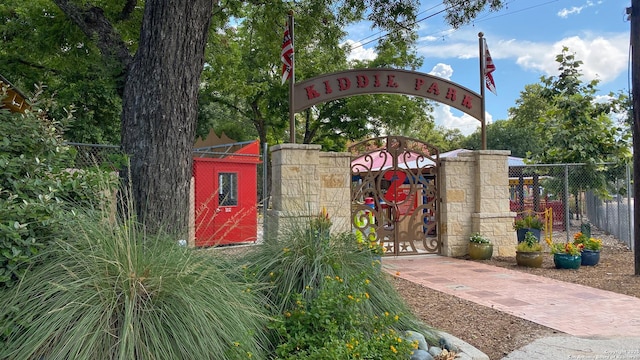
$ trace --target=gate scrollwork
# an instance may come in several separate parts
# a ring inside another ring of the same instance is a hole
[[[389,136],[369,139],[355,144],[348,149],[351,153],[352,197],[352,224],[355,231],[370,241],[376,241],[385,247],[386,253],[396,255],[438,252],[440,247],[438,232],[438,204],[437,178],[439,163],[439,153],[438,149],[422,141],[398,136]]]

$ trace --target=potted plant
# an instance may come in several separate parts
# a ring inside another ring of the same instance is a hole
[[[553,255],[554,264],[557,269],[578,269],[581,264],[581,251],[585,246],[582,244],[575,244],[571,242],[563,243],[553,243],[550,238],[546,240],[550,248]]]
[[[531,232],[536,238],[539,243],[542,227],[544,226],[543,222],[538,216],[531,214],[524,216],[520,218],[515,219],[513,227],[517,234],[517,238],[519,243],[523,241],[527,232]]]
[[[582,245],[581,256],[581,265],[588,266],[596,266],[599,262],[600,256],[600,252],[602,248],[602,240],[594,238],[582,232],[577,232],[579,233],[574,234],[574,244],[578,246]]]
[[[519,266],[522,266],[538,268],[542,266],[543,258],[542,250],[542,246],[539,241],[532,232],[526,232],[525,236],[522,242],[519,242],[516,248],[516,261]]]
[[[476,231],[469,239],[469,255],[471,259],[476,260],[487,260],[491,258],[493,253],[493,245],[490,240],[490,239]]]

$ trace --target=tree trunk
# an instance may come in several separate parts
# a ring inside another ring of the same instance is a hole
[[[186,236],[188,228],[190,183],[192,175],[192,151],[195,137],[199,80],[203,68],[205,47],[208,35],[214,0],[146,0],[139,46],[133,61],[129,67],[123,97],[122,128],[122,148],[130,157],[129,178],[135,212],[148,231],[155,232],[163,230],[179,236]]]

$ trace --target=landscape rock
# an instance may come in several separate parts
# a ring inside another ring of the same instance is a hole
[[[430,347],[428,352],[434,357],[440,355],[442,352],[442,348],[435,346],[431,346],[433,347]]]
[[[424,350],[420,349],[413,351],[411,358],[409,359],[412,360],[434,360],[433,356],[428,352]]]
[[[428,345],[424,335],[420,333],[413,331],[409,331],[411,330],[405,332],[405,336],[404,337],[406,341],[412,342],[414,341],[418,341],[418,349],[426,351],[428,351]]]

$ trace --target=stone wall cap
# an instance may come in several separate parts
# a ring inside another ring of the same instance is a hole
[[[272,152],[275,151],[288,149],[293,150],[291,149],[304,150],[319,150],[321,149],[321,145],[313,144],[298,144],[286,143],[284,144],[280,144],[272,146],[270,148]]]
[[[479,154],[488,155],[503,155],[507,156],[511,155],[511,151],[509,150],[477,150],[475,151]]]
[[[475,163],[475,160],[472,153],[468,153],[470,154],[459,154],[459,156],[455,157],[447,157],[438,159],[442,162],[470,162],[474,161]]]
[[[347,152],[320,152],[320,156],[323,157],[351,157],[351,153]]]

